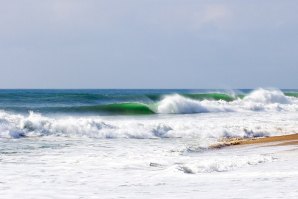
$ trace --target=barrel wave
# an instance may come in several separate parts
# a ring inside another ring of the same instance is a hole
[[[151,109],[149,105],[140,103],[116,103],[112,104],[103,105],[91,106],[84,106],[74,107],[64,108],[64,110],[62,111],[69,112],[80,112],[84,113],[87,112],[91,113],[94,112],[112,114],[134,115],[137,115],[142,114],[140,115],[154,114],[155,112]]]
[[[260,89],[248,91],[202,91],[198,93],[191,91],[170,90],[157,92],[158,91],[131,91],[127,92],[121,91],[102,91],[98,92],[94,91],[65,91],[61,92],[57,91],[20,91],[0,92],[0,109],[6,111],[24,114],[32,111],[44,114],[82,114],[105,115],[141,115],[164,114],[191,114],[198,113],[221,112],[258,111],[297,111],[298,101],[298,91],[287,91],[283,92],[277,89]]]

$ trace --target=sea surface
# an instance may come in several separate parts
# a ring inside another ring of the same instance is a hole
[[[57,90],[0,90],[0,198],[298,198],[298,149],[296,145],[275,146],[268,144],[229,147],[221,149],[212,149],[208,147],[226,138],[253,138],[298,133],[298,89],[259,89],[218,90],[214,89],[204,90]]]

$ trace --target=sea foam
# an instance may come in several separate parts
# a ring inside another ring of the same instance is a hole
[[[261,112],[245,113],[247,112],[198,114],[186,115],[172,115],[160,117],[153,116],[149,117],[105,117],[90,116],[80,117],[69,116],[51,117],[32,112],[28,115],[20,115],[4,112],[0,112],[1,121],[0,126],[0,138],[15,138],[47,136],[78,137],[99,138],[104,139],[109,138],[131,138],[135,139],[170,138],[189,138],[196,139],[200,142],[205,143],[209,140],[215,140],[226,137],[255,137],[298,133],[297,125],[298,127],[297,114],[293,112],[280,112],[276,113],[268,112]]]
[[[298,111],[298,102],[297,98],[286,96],[279,90],[273,89],[263,89],[261,88],[254,91],[242,99],[239,98],[235,100],[230,102],[222,100],[204,100],[200,101],[187,98],[177,94],[165,96],[158,104],[157,109],[157,113],[166,114],[185,114],[196,113],[219,112],[226,112],[261,111],[261,110],[268,111]]]
[[[220,172],[224,172],[234,170],[238,168],[247,167],[245,166],[255,165],[267,162],[272,162],[275,158],[270,155],[249,155],[247,156],[234,156],[228,159],[226,158],[218,158],[220,157],[205,159],[199,162],[196,162],[178,165],[175,167],[179,170],[189,174],[203,173]]]

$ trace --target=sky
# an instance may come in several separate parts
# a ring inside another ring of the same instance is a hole
[[[0,0],[0,88],[185,88],[221,88],[225,89],[242,88],[272,87],[285,88],[298,88],[298,0],[292,0],[168,0],[28,0],[24,1],[16,0]]]

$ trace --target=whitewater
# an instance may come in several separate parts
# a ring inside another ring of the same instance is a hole
[[[0,198],[207,198],[281,198],[298,198],[298,191],[296,187],[298,172],[298,149],[296,145],[275,146],[271,144],[239,146],[215,149],[209,147],[227,138],[255,138],[298,133],[298,91],[292,90],[266,89],[261,88],[253,90],[226,91],[222,90],[0,90]]]

